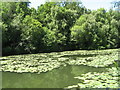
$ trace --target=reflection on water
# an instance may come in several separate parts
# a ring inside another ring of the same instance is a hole
[[[85,66],[80,65],[82,66],[70,66],[62,67],[58,69],[55,69],[49,72],[45,73],[38,74],[34,73],[25,73],[19,74],[15,73],[5,72],[2,73],[3,77],[2,79],[3,88],[62,88],[72,85],[76,84],[81,81],[77,79],[74,79],[74,77],[75,77],[88,72],[101,72],[105,71],[105,68],[97,68]]]

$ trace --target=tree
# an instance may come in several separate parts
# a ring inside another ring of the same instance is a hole
[[[65,1],[57,2],[47,2],[43,5],[39,6],[37,10],[34,8],[29,8],[29,2],[7,2],[9,3],[2,2],[0,5],[3,9],[1,10],[0,15],[2,15],[2,18],[0,22],[0,26],[2,27],[3,37],[2,39],[3,43],[3,55],[15,54],[28,53],[49,52],[54,51],[73,50],[78,49],[96,49],[115,48],[120,47],[120,12],[118,11],[111,10],[107,11],[103,8],[96,10],[90,11],[92,10],[87,9],[83,6],[81,2],[68,2],[68,0],[63,0]],[[115,4],[115,5],[119,6],[119,3]]]
[[[1,23],[3,28],[2,29],[3,35],[2,39],[3,43],[2,42],[3,46],[3,55],[15,54],[16,52],[16,54],[19,53],[18,50],[19,43],[21,39],[21,36],[20,36],[22,32],[21,31],[22,27],[23,29],[22,24],[22,19],[24,18],[25,14],[26,11],[22,10],[25,8],[25,10],[28,10],[27,4],[25,7],[25,4],[22,2],[9,2],[5,3],[7,2],[2,2],[1,5],[2,9],[0,13],[2,16],[2,18]]]
[[[71,40],[77,43],[75,44],[78,45],[78,49],[91,49],[95,48],[95,46],[96,40],[95,35],[97,31],[95,30],[97,30],[96,27],[96,23],[95,18],[96,20],[95,16],[94,16],[91,14],[88,15],[86,14],[84,15],[83,15],[79,18],[75,24],[71,29],[71,35],[72,33],[71,38]]]
[[[24,46],[24,50],[29,53],[35,52],[39,52],[41,49],[42,51],[42,49],[44,45],[43,46],[43,42],[42,38],[43,38],[45,33],[42,27],[42,24],[38,21],[37,20],[32,18],[31,16],[27,15],[24,19],[22,23],[23,23],[23,27],[24,27],[22,30],[22,35],[21,33],[22,40],[21,38],[22,44],[21,42],[22,46],[23,48]]]

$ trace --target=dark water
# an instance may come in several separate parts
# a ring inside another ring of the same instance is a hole
[[[96,54],[91,54],[85,55],[78,54],[74,55],[64,55],[60,57],[92,57],[98,55]]]
[[[82,82],[82,81],[79,80],[74,78],[75,77],[80,76],[78,75],[84,74],[88,72],[104,72],[105,70],[105,68],[97,68],[85,66],[80,65],[82,66],[70,66],[62,67],[58,69],[55,69],[51,71],[44,73],[39,74],[33,73],[24,73],[20,74],[16,73],[4,72],[2,74],[3,76],[2,80],[3,88],[62,88]]]

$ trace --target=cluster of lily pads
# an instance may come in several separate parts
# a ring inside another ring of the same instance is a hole
[[[5,71],[14,72],[20,73],[25,72],[38,73],[50,71],[53,69],[58,68],[62,65],[63,66],[67,65],[64,62],[64,61],[70,59],[68,58],[62,58],[61,55],[62,54],[58,55],[58,53],[42,53],[40,54],[34,54],[22,55],[18,55],[3,57],[0,58],[1,59],[0,62],[2,66],[1,69],[1,71]],[[59,58],[60,56],[61,58]]]
[[[1,71],[5,71],[21,73],[25,72],[38,73],[50,71],[56,68],[58,68],[62,66],[73,65],[83,65],[95,67],[106,67],[114,64],[116,59],[117,61],[118,59],[118,49],[110,49],[108,50],[84,50],[70,51],[58,52],[46,53],[34,54],[20,55],[16,55],[4,57],[0,57],[0,62],[2,66],[1,67]],[[76,88],[105,88],[107,87],[114,88],[118,87],[118,83],[120,79],[118,78],[120,75],[119,71],[118,73],[118,68],[120,71],[120,68],[115,67],[109,68],[108,69],[108,70],[109,71],[100,73],[96,72],[89,72],[85,74],[80,75],[80,76],[74,78],[82,80],[83,82],[72,86],[68,86],[67,89]]]
[[[2,58],[5,59],[1,61],[2,66],[1,69],[3,71],[17,72],[19,73],[26,72],[30,72],[34,73],[37,72],[35,73],[46,72],[52,70],[52,69],[60,67],[61,63],[56,60],[55,60],[51,58],[49,58],[45,56],[41,55],[31,56],[32,55],[28,56],[26,55],[24,56],[18,56],[20,57],[16,56],[9,56],[6,58]]]
[[[81,64],[89,66],[98,67],[103,67],[108,66],[113,64],[115,60],[118,60],[118,54],[112,54],[108,55],[99,55],[92,57],[82,58],[78,58],[75,60],[71,60],[69,63],[69,64],[74,65],[81,65]]]
[[[110,65],[114,63],[114,60],[118,59],[118,50],[116,49],[112,49],[108,50],[85,50],[69,51],[59,52],[45,53],[35,54],[19,55],[15,55],[11,56],[3,57],[0,58],[1,59],[0,62],[2,66],[1,69],[1,71],[6,71],[22,73],[23,72],[30,72],[34,73],[34,72],[38,73],[42,72],[46,72],[56,68],[59,68],[60,66],[73,65],[84,65],[96,67],[104,67]]]
[[[69,89],[76,88],[120,88],[119,83],[120,85],[119,81],[120,83],[120,73],[119,72],[120,68],[117,69],[116,67],[111,67],[113,68],[109,68],[108,71],[109,72],[104,72],[100,73],[94,72],[93,73],[91,72],[85,73],[87,74],[82,74],[81,76],[75,77],[73,77],[79,79],[83,81],[82,83],[79,83],[75,85],[70,86],[66,87]]]
[[[109,51],[105,53],[105,52],[104,50],[102,54],[101,50],[99,53],[99,51],[95,52],[97,51],[94,52],[88,51],[88,53],[91,53],[95,56],[82,57],[78,57],[75,59],[71,59],[68,63],[71,65],[85,65],[95,67],[103,67],[111,65],[116,61],[114,60],[118,60],[118,54],[117,50],[112,52]],[[88,55],[90,54],[85,54]]]

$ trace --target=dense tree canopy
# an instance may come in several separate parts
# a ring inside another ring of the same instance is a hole
[[[65,2],[46,2],[46,3],[39,6],[38,9],[33,8],[29,8],[29,3],[25,2],[12,2],[6,3],[4,2],[0,4],[0,8],[1,6],[2,8],[0,15],[2,15],[2,19],[0,21],[0,25],[2,28],[2,37],[3,55],[17,54],[30,53],[49,52],[54,51],[73,50],[78,49],[98,49],[115,48],[119,48],[120,46],[120,12],[111,9],[107,11],[103,8],[96,10],[91,11],[91,10],[85,8],[81,2],[67,2],[63,1]]]

